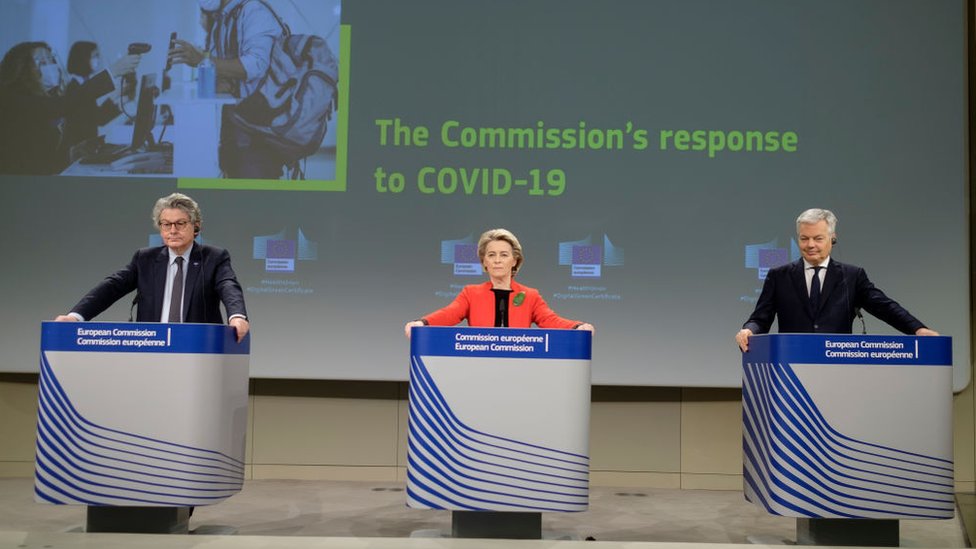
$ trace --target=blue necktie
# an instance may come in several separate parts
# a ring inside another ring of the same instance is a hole
[[[816,266],[812,267],[814,272],[811,284],[809,297],[811,306],[815,311],[817,309],[820,297],[821,289],[821,284],[819,276],[819,271],[824,267]]]

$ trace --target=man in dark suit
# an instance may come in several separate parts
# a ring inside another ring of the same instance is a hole
[[[138,307],[137,320],[141,322],[189,322],[223,324],[219,304],[223,303],[228,315],[228,323],[236,329],[238,342],[250,331],[242,289],[231,266],[230,255],[226,250],[193,242],[199,232],[202,220],[200,209],[195,201],[183,194],[175,193],[158,200],[153,210],[153,219],[160,232],[165,246],[138,250],[128,265],[109,276],[89,292],[65,315],[57,316],[57,321],[82,321],[92,319],[131,291],[136,290]]]
[[[768,333],[773,321],[778,316],[780,333],[852,333],[852,326],[857,310],[862,308],[905,334],[934,335],[938,333],[925,327],[923,323],[873,285],[862,268],[838,262],[830,258],[831,247],[836,241],[836,217],[828,210],[814,208],[803,212],[797,219],[797,241],[803,259],[769,270],[762,291],[752,315],[736,335],[736,341],[742,351],[747,351],[749,337],[754,334]]]

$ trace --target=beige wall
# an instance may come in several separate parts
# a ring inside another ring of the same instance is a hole
[[[36,421],[37,401],[37,376],[20,374],[0,374],[0,477],[32,476],[33,472],[34,440],[34,429]]]
[[[396,482],[404,480],[406,456],[406,384],[391,382],[356,382],[277,380],[252,380],[247,453],[248,478],[334,479]],[[594,387],[591,414],[591,480],[594,485],[644,486],[692,489],[741,489],[741,423],[740,392],[735,389],[708,389],[636,387]],[[37,392],[36,375],[0,374],[0,476],[31,476]],[[954,398],[954,423],[957,490],[976,490],[976,458],[974,454],[974,426],[976,422],[972,385]]]

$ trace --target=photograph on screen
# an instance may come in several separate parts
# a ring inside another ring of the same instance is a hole
[[[149,0],[31,0],[4,4],[0,9],[6,21],[0,44],[3,55],[0,71],[0,174],[9,175],[179,178],[197,181],[215,180],[214,188],[228,187],[220,181],[235,180],[263,181],[287,186],[289,181],[335,181],[338,119],[346,113],[338,111],[340,0],[176,0],[168,3]]]

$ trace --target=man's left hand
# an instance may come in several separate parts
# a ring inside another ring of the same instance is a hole
[[[940,334],[933,330],[923,327],[916,330],[915,335],[922,336],[939,336]]]
[[[237,335],[237,340],[239,344],[242,341],[249,331],[249,322],[245,319],[241,317],[235,317],[229,320],[229,325],[235,328]]]

